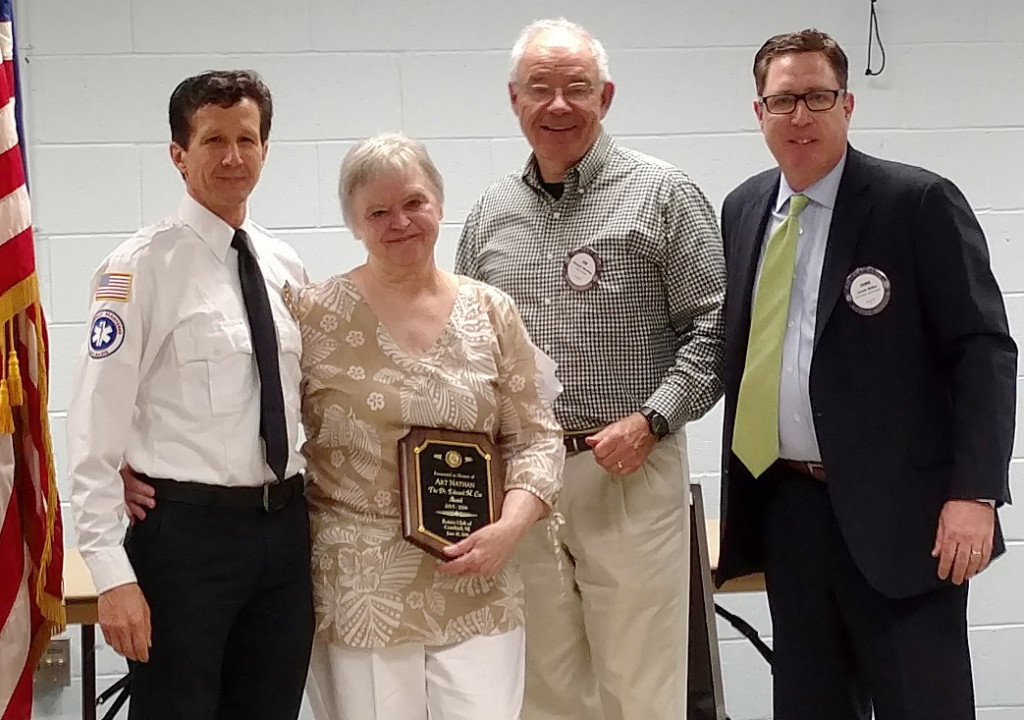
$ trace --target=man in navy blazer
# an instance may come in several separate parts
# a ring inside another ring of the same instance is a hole
[[[1003,299],[991,271],[985,237],[964,196],[951,182],[926,170],[870,157],[851,148],[846,140],[855,97],[847,90],[848,62],[840,46],[825,33],[809,30],[772,37],[755,56],[755,111],[778,167],[748,179],[726,198],[721,216],[728,275],[721,545],[718,582],[764,569],[773,625],[775,719],[843,720],[856,718],[954,720],[975,717],[966,618],[967,582],[1004,549],[995,508],[1010,501],[1008,471],[1014,427],[1016,347],[1009,335]],[[790,213],[798,220],[791,274],[766,259]],[[743,386],[764,387],[767,381],[769,403],[744,400]],[[774,312],[779,333],[766,331]]]

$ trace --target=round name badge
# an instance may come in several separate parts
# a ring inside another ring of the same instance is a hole
[[[121,346],[125,337],[123,320],[111,310],[100,310],[94,315],[91,325],[88,348],[90,356],[95,359],[105,358],[116,352]]]
[[[570,288],[577,291],[585,291],[594,287],[600,278],[602,262],[599,256],[590,248],[582,248],[569,253],[563,264],[563,278]]]
[[[889,279],[881,270],[868,266],[854,269],[846,278],[844,292],[847,303],[854,312],[863,316],[872,316],[881,312],[888,305],[891,295],[891,285]]]

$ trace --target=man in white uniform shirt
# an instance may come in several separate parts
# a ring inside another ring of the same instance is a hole
[[[307,276],[295,252],[250,221],[246,205],[266,158],[272,113],[271,94],[254,72],[208,72],[182,81],[170,99],[171,157],[188,190],[175,216],[140,231],[106,258],[94,276],[89,334],[80,362],[67,420],[72,501],[81,550],[99,592],[99,621],[108,644],[132,662],[133,679],[130,718],[202,720],[220,718],[294,719],[298,715],[313,632],[308,523],[302,476],[304,461],[295,450],[299,423],[300,335],[281,295],[285,284],[302,285]],[[155,487],[157,505],[124,536],[125,502],[119,466],[124,462]]]

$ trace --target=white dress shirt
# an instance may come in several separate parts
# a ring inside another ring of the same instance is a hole
[[[823,178],[801,192],[811,200],[799,216],[800,233],[798,237],[794,273],[783,345],[779,402],[779,428],[780,458],[820,462],[821,457],[816,437],[809,391],[809,378],[814,347],[817,307],[822,271],[834,206],[846,159],[845,153],[839,163]],[[795,192],[780,172],[780,184],[771,220],[767,225],[761,256],[761,261],[771,235],[788,214],[789,199]]]
[[[99,592],[136,580],[123,546],[125,505],[119,467],[123,459],[137,471],[153,477],[229,486],[258,486],[273,480],[259,435],[260,388],[238,273],[238,254],[230,245],[235,230],[187,195],[173,218],[143,229],[115,250],[98,268],[91,286],[92,308],[87,341],[80,357],[67,417],[68,463],[72,486],[72,504],[81,550]],[[308,282],[305,271],[294,250],[247,219],[243,224],[264,275],[277,330],[281,377],[290,450],[286,475],[302,472],[306,463],[296,450],[300,418],[300,332],[281,295],[286,282],[297,288]]]

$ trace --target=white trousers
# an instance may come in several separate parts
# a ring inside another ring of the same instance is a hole
[[[567,456],[559,508],[567,520],[559,537],[568,557],[559,564],[543,523],[538,523],[521,543],[517,555],[526,590],[527,668],[523,720],[680,720],[686,717],[687,641],[689,598],[689,477],[684,429],[658,442],[644,466],[626,478],[609,474],[598,465],[590,451]]]
[[[519,720],[522,704],[524,677],[524,631],[522,627],[500,635],[475,637],[452,646],[430,647],[412,642],[380,649],[351,648],[315,640],[312,651],[307,693],[315,720]]]

